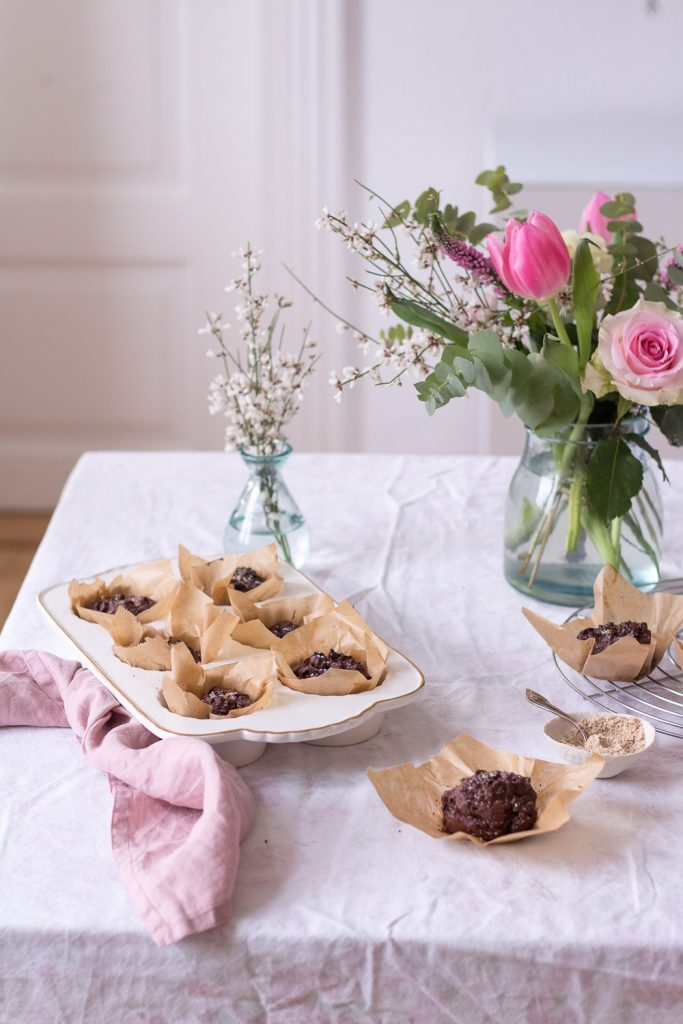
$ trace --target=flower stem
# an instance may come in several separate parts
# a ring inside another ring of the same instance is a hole
[[[547,302],[548,307],[558,336],[562,342],[572,348],[572,343],[567,332],[564,324],[562,321],[558,307],[554,299],[549,299]]]

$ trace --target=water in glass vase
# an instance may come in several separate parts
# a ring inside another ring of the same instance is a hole
[[[591,510],[586,496],[585,472],[588,459],[598,442],[612,433],[613,424],[590,424],[578,440],[570,441],[567,432],[547,439],[528,431],[524,454],[509,487],[505,517],[504,565],[506,580],[517,589],[539,600],[574,606],[592,602],[594,579],[604,564],[610,563],[635,585],[647,588],[659,581],[662,531],[662,506],[657,475],[650,455],[639,446],[628,442],[633,453],[643,464],[643,485],[626,516],[608,521],[600,520]],[[623,435],[645,435],[649,424],[641,416],[623,421]]]
[[[239,499],[226,525],[223,538],[223,545],[226,552],[249,551],[275,541],[283,559],[298,568],[304,564],[309,550],[309,533],[305,519],[281,475],[281,471],[292,450],[290,445],[285,444],[273,454],[259,455],[245,448],[240,448],[240,453],[250,473]]]

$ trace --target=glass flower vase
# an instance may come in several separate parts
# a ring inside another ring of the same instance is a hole
[[[590,509],[586,489],[586,466],[597,443],[615,432],[614,424],[590,424],[584,428],[578,440],[574,440],[571,428],[551,437],[541,437],[528,429],[524,452],[509,487],[505,512],[504,565],[505,577],[513,587],[538,600],[574,606],[592,603],[594,579],[604,564],[612,564],[626,578],[639,587],[650,587],[659,581],[662,537],[662,507],[658,471],[649,453],[627,438],[629,434],[644,436],[650,426],[643,417],[635,416],[621,422],[618,430],[643,468],[643,484],[628,513],[612,520],[601,519]]]
[[[244,447],[238,449],[250,474],[224,531],[223,543],[225,552],[249,551],[275,541],[278,546],[280,556],[295,567],[301,567],[305,562],[309,549],[309,534],[305,519],[282,477],[282,469],[292,451],[291,445],[285,443],[271,455],[260,455]]]

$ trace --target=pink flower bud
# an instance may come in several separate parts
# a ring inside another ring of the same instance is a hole
[[[489,235],[486,240],[490,257],[500,278],[508,289],[519,296],[541,302],[553,297],[567,284],[571,268],[571,257],[558,228],[548,216],[533,210],[524,224],[513,218],[506,225],[504,242],[497,236]]]
[[[614,201],[612,197],[598,190],[593,196],[582,213],[580,221],[580,234],[589,231],[603,238],[608,246],[613,238],[613,233],[607,229],[607,225],[610,220],[629,219],[635,219],[635,212],[619,218],[609,218],[599,211],[604,204]]]

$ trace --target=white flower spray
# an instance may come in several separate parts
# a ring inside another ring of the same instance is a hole
[[[316,344],[309,336],[308,327],[296,352],[283,351],[284,325],[280,323],[282,311],[291,306],[291,302],[276,294],[271,297],[256,290],[254,280],[261,267],[260,252],[248,246],[239,252],[242,273],[228,284],[226,292],[237,292],[239,299],[235,312],[240,340],[232,345],[223,336],[231,327],[223,321],[221,313],[206,312],[206,325],[199,329],[199,334],[212,337],[215,346],[206,356],[222,360],[223,370],[210,384],[208,399],[210,414],[223,413],[227,420],[225,439],[226,451],[242,447],[259,456],[268,456],[278,451],[286,441],[284,429],[296,414],[302,402],[304,389],[317,361]]]

